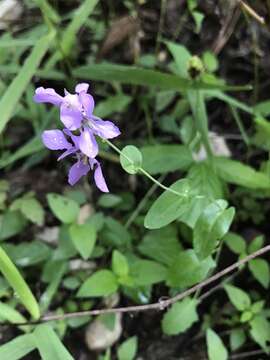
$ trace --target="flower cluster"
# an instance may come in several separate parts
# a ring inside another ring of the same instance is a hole
[[[94,136],[98,136],[103,139],[110,139],[116,137],[120,134],[119,128],[109,121],[105,121],[93,115],[94,105],[94,100],[92,96],[87,93],[89,85],[85,83],[79,83],[75,89],[75,94],[71,94],[65,90],[65,96],[61,96],[56,93],[54,89],[40,87],[35,90],[34,101],[38,103],[50,103],[60,108],[60,119],[64,126],[63,131],[58,129],[44,131],[42,135],[42,140],[45,146],[51,150],[65,150],[57,160],[61,160],[71,154],[75,155],[77,162],[70,167],[68,181],[70,185],[74,185],[81,177],[87,174],[90,170],[94,170],[94,179],[97,186],[101,191],[105,192],[109,191],[102,173],[100,164],[96,159],[98,152],[98,145]]]

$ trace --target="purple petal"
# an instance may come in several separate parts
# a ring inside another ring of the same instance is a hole
[[[103,192],[109,192],[107,185],[104,178],[100,164],[96,159],[89,159],[89,162],[92,170],[95,164],[96,166],[96,167],[94,171],[94,179],[97,187]]]
[[[78,94],[82,92],[86,92],[85,93],[88,91],[89,85],[88,83],[80,83],[76,85],[75,90],[77,94],[78,92]]]
[[[80,128],[83,117],[82,112],[81,106],[78,99],[77,100],[72,97],[76,96],[77,98],[77,95],[66,95],[63,102],[61,105],[60,110],[60,118],[64,125],[70,130],[75,130],[79,128]]]
[[[62,153],[62,155],[58,157],[57,161],[60,161],[66,157],[78,151],[78,149],[74,147],[71,148]]]
[[[109,190],[105,181],[101,168],[99,162],[94,172],[94,179],[97,187],[103,192],[109,192]]]
[[[66,139],[63,132],[60,130],[47,130],[42,133],[42,140],[45,146],[51,150],[57,150],[70,149],[72,146]]]
[[[79,181],[81,177],[86,175],[89,171],[90,170],[90,166],[87,164],[85,164],[80,160],[77,162],[72,166],[71,167],[69,171],[68,180],[69,184],[72,186]]]
[[[86,116],[89,118],[92,116],[95,104],[94,102],[94,98],[91,95],[84,92],[81,92],[79,95],[79,97],[81,104],[82,105]]]
[[[51,88],[46,88],[40,87],[35,90],[34,101],[38,103],[50,103],[57,106],[60,106],[63,101],[64,98],[55,92],[55,90]]]
[[[86,155],[91,158],[95,158],[95,157],[98,153],[98,146],[96,141],[95,138],[90,130],[86,128],[81,133],[78,143],[79,149]]]
[[[92,127],[94,133],[102,138],[109,139],[114,138],[120,135],[121,132],[120,132],[119,128],[110,121],[105,121],[98,118],[94,116],[91,120],[91,129]]]

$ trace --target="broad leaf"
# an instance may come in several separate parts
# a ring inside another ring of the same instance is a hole
[[[199,258],[203,259],[210,255],[215,248],[217,241],[221,239],[225,234],[228,230],[232,220],[234,213],[234,209],[232,208],[225,210],[227,206],[227,202],[223,200],[216,200],[206,207],[198,219],[195,225],[193,237],[193,245],[196,252]]]
[[[112,272],[108,270],[99,270],[92,275],[83,283],[78,292],[77,297],[92,297],[107,296],[117,291],[118,287],[118,285],[116,277],[113,272]]]
[[[227,360],[228,358],[228,352],[223,343],[221,339],[213,330],[209,329],[207,331],[207,348],[208,356],[209,360]]]
[[[252,259],[248,264],[248,266],[250,270],[253,275],[263,287],[267,289],[269,287],[270,275],[270,271],[268,263],[265,259]]]
[[[241,289],[237,287],[228,284],[223,286],[231,302],[239,311],[243,311],[250,308],[251,304],[251,300],[248,294]]]
[[[57,218],[64,223],[71,223],[75,221],[78,216],[79,212],[79,207],[77,203],[73,200],[61,195],[54,193],[49,193],[47,196],[48,203],[52,211]]]
[[[165,334],[170,335],[176,335],[184,332],[192,326],[198,319],[197,311],[196,309],[198,302],[196,299],[192,299],[188,297],[181,301],[174,304],[172,306],[166,313],[163,317],[162,322],[162,329]]]
[[[264,350],[267,354],[269,354],[269,350],[267,346],[267,344],[270,340],[270,324],[266,317],[265,317],[261,315],[256,315],[250,322],[250,324],[251,328],[250,333],[253,338]]]
[[[130,274],[134,280],[137,286],[145,286],[150,285],[161,282],[165,280],[167,275],[167,269],[162,265],[156,262],[148,260],[135,260],[130,266]]]
[[[183,249],[179,242],[177,232],[175,227],[170,225],[158,230],[149,231],[144,237],[138,248],[141,253],[146,256],[164,264],[167,265],[171,264],[177,258],[177,254]]]
[[[142,155],[139,149],[132,145],[128,145],[121,151],[120,158],[120,162],[122,167],[127,173],[132,174],[136,174],[139,170],[142,165]]]
[[[191,200],[188,196],[190,189],[189,182],[185,179],[181,179],[176,182],[169,188],[176,192],[180,194],[179,195],[167,190],[160,195],[155,201],[152,205],[147,214],[145,218],[144,223],[145,227],[149,229],[158,229],[167,225],[174,221],[184,213],[186,209],[185,205]]]
[[[163,144],[159,145],[145,146],[140,148],[143,158],[143,168],[151,174],[156,174],[163,173],[172,172],[176,170],[184,170],[188,168],[193,162],[192,156],[190,150],[186,146],[182,145],[166,145]]]
[[[179,253],[176,259],[168,269],[168,274],[166,282],[168,286],[173,287],[179,287],[183,288],[186,287],[191,286],[205,279],[210,269],[214,267],[215,263],[211,257],[207,258],[200,262],[193,250],[187,250]]]
[[[80,224],[72,224],[70,228],[70,236],[73,243],[75,247],[83,258],[85,260],[89,258],[92,252],[96,242],[96,238],[97,236],[95,227],[92,224],[88,223],[87,223],[79,225]]]
[[[137,351],[138,344],[138,340],[136,336],[133,336],[125,341],[118,347],[117,352],[117,359],[120,360],[131,360],[135,359],[135,358]]]

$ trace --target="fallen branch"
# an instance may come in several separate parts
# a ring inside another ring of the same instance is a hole
[[[8,325],[16,325],[20,326],[25,325],[38,324],[51,321],[57,321],[87,316],[95,316],[103,314],[116,313],[130,313],[147,311],[152,310],[157,310],[161,311],[167,308],[171,305],[194,293],[198,290],[201,289],[219,279],[255,258],[262,255],[270,250],[270,245],[268,245],[253,253],[238,261],[205,280],[181,293],[171,298],[165,299],[161,299],[157,302],[150,304],[134,306],[124,307],[105,309],[99,309],[79,312],[75,312],[58,315],[51,315],[45,316],[41,318],[37,321],[24,323],[10,324]]]

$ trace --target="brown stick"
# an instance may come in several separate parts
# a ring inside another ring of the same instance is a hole
[[[258,22],[262,25],[265,25],[265,21],[264,17],[258,15],[253,8],[252,8],[242,0],[239,1],[239,2],[243,10],[244,10]]]
[[[194,293],[198,290],[206,286],[219,279],[231,272],[235,270],[246,263],[255,258],[262,255],[270,250],[270,245],[268,245],[238,261],[207,279],[198,284],[175,296],[171,298],[165,300],[161,299],[157,302],[151,304],[134,306],[124,307],[105,309],[100,309],[78,312],[68,313],[60,315],[51,315],[45,316],[34,322],[21,323],[15,324],[13,323],[8,325],[19,325],[17,326],[36,324],[52,321],[58,321],[73,318],[88,316],[95,316],[103,314],[114,313],[124,313],[141,312],[151,310],[163,310],[173,304]]]

